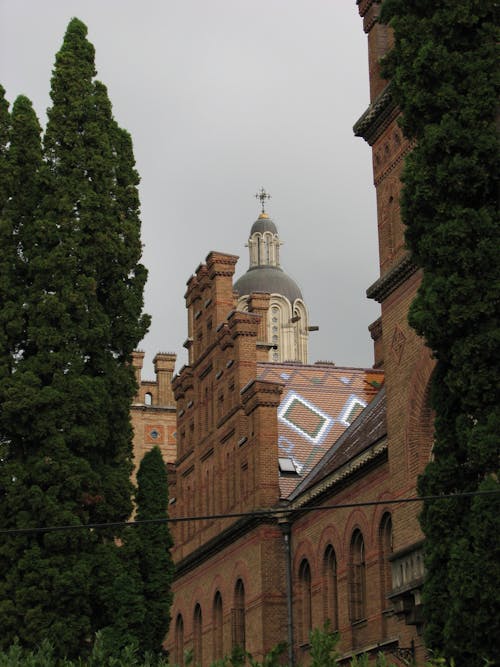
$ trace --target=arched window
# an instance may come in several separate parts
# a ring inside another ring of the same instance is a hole
[[[350,557],[350,618],[351,622],[355,622],[365,618],[366,614],[366,590],[365,551],[363,535],[360,530],[356,530],[353,534],[351,542]]]
[[[196,604],[194,611],[193,622],[193,659],[194,665],[201,665],[202,663],[202,612],[200,604]]]
[[[152,395],[150,392],[146,392],[144,396],[144,404],[147,406],[151,406],[152,404]]]
[[[299,568],[300,596],[300,618],[301,622],[300,633],[300,638],[301,644],[308,644],[311,630],[312,630],[312,599],[311,576],[311,570],[308,562],[305,558],[301,563]]]
[[[325,551],[323,562],[324,588],[324,612],[325,620],[329,620],[332,630],[338,629],[338,599],[337,576],[337,563],[335,551],[330,544]]]
[[[272,235],[269,233],[265,233],[264,236],[264,246],[265,248],[264,263],[267,264],[271,263],[271,245]]]
[[[223,658],[223,613],[222,598],[220,592],[217,592],[214,599],[213,616],[213,659],[218,660]]]
[[[182,615],[179,613],[176,619],[175,632],[175,662],[179,667],[183,667],[184,663],[184,627]]]
[[[234,595],[234,607],[232,613],[232,642],[233,648],[237,646],[245,650],[245,595],[244,584],[240,578],[236,583]]]
[[[270,359],[273,361],[278,361],[280,360],[282,337],[283,319],[282,310],[277,304],[272,304],[270,321],[268,324],[268,332],[269,342],[274,346],[272,350]]]
[[[391,564],[389,558],[393,550],[392,535],[392,519],[390,513],[386,512],[383,516],[380,524],[379,535],[380,568],[381,584],[382,609],[386,609],[388,605],[387,597],[392,589],[392,583]]]

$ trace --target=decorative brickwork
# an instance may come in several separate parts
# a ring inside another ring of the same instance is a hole
[[[379,59],[391,47],[391,31],[377,22],[380,0],[359,0],[358,7],[368,37],[371,104],[354,128],[372,148],[380,247],[380,276],[367,292],[381,304],[381,317],[369,328],[375,345],[375,369],[338,368],[331,364],[269,363],[272,298],[264,290],[251,294],[239,312],[232,282],[236,257],[212,252],[189,280],[186,293],[189,362],[172,381],[177,408],[177,458],[175,464],[173,518],[192,518],[174,524],[176,573],[172,627],[165,644],[179,665],[185,649],[192,649],[203,667],[242,642],[258,661],[278,641],[290,641],[290,661],[307,665],[310,661],[308,631],[329,621],[341,634],[342,665],[361,652],[413,657],[419,666],[424,662],[421,628],[420,588],[424,577],[417,504],[394,504],[390,501],[416,495],[416,480],[431,455],[432,417],[428,402],[428,386],[433,367],[432,356],[407,322],[407,312],[421,279],[404,248],[404,231],[399,216],[400,175],[404,157],[411,148],[401,135],[389,85],[379,77]],[[272,255],[279,256],[271,220],[262,218],[257,222]],[[143,432],[153,439],[160,438],[162,422],[148,417]],[[250,259],[258,263],[260,248],[255,238]]]
[[[176,355],[171,353],[158,353],[153,360],[156,377],[155,381],[141,379],[144,356],[143,351],[135,351],[133,355],[133,364],[135,371],[138,390],[131,408],[131,420],[134,433],[133,444],[134,466],[134,475],[144,454],[155,446],[159,447],[166,462],[171,464],[175,461],[177,453],[176,427],[176,409],[171,384],[176,359]]]

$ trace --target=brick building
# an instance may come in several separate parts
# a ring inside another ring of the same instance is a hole
[[[422,665],[424,660],[420,592],[424,573],[418,519],[419,503],[394,502],[416,496],[416,478],[429,460],[432,440],[432,416],[428,404],[428,384],[434,366],[429,352],[407,323],[407,313],[421,277],[406,253],[398,203],[402,162],[409,148],[397,124],[398,111],[392,99],[390,86],[379,77],[379,59],[390,47],[390,30],[376,22],[380,1],[358,0],[358,8],[368,37],[371,104],[353,128],[372,147],[379,231],[380,276],[366,293],[381,304],[381,317],[369,327],[374,343],[374,368],[356,369],[270,359],[270,307],[273,288],[261,291],[233,289],[235,256],[211,252],[187,283],[189,362],[172,381],[177,408],[177,453],[173,518],[198,517],[174,524],[176,573],[171,627],[166,643],[175,663],[182,665],[185,649],[193,650],[195,664],[208,665],[241,644],[258,659],[279,641],[289,641],[289,662],[309,662],[309,631],[327,621],[341,633],[341,649],[346,663],[352,655],[383,650],[402,665],[411,654]],[[275,234],[265,219],[258,230]]]
[[[133,364],[135,371],[138,391],[131,408],[131,420],[134,433],[133,442],[133,449],[134,461],[136,470],[145,453],[155,446],[159,447],[166,462],[173,464],[177,456],[176,439],[176,408],[171,384],[177,355],[170,353],[158,353],[153,361],[156,380],[143,380],[142,375],[144,352],[136,350],[133,354]]]
[[[384,372],[378,369],[337,368],[334,364],[270,363],[268,358],[265,304],[269,309],[270,295],[260,292],[249,295],[247,312],[237,310],[232,278],[237,257],[212,252],[189,280],[186,296],[190,326],[189,362],[174,379],[173,386],[178,409],[175,502],[171,511],[172,518],[208,517],[174,524],[176,574],[172,615],[175,625],[168,637],[175,662],[181,663],[184,650],[192,646],[196,664],[208,664],[228,653],[233,645],[242,644],[256,657],[260,657],[295,629],[289,624],[287,582],[296,592],[302,590],[299,581],[306,557],[296,564],[295,516],[283,511],[295,497],[304,498],[298,491],[329,452],[339,452],[335,460],[342,460],[341,485],[364,464],[369,467],[382,455],[378,440],[368,452],[364,442],[352,448],[356,459],[337,449],[337,444],[377,397],[383,384]],[[305,622],[305,608],[295,619],[302,646],[312,625]],[[301,543],[309,530],[300,528]],[[314,623],[312,597],[309,621]],[[301,597],[296,603],[303,609]],[[292,548],[288,559],[290,536]]]

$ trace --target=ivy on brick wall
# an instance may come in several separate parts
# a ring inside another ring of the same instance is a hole
[[[498,217],[499,174],[498,101],[499,78],[498,59],[499,28],[497,3],[493,0],[385,0],[380,20],[394,29],[394,47],[383,63],[383,75],[392,81],[392,90],[402,112],[402,129],[416,147],[406,160],[400,209],[406,228],[406,242],[416,264],[423,268],[423,281],[409,313],[410,324],[425,338],[437,361],[431,391],[435,420],[434,458],[418,482],[421,495],[498,488],[499,436],[500,432],[499,361],[500,227]],[[424,504],[421,521],[426,537],[427,578],[424,591],[425,636],[428,646],[456,659],[456,665],[478,666],[500,654],[498,601],[500,513],[500,496]]]

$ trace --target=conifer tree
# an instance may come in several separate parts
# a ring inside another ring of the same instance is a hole
[[[168,523],[145,523],[139,525],[135,530],[136,543],[139,549],[138,556],[139,568],[142,580],[145,605],[145,616],[140,635],[140,646],[143,651],[148,651],[159,654],[170,623],[170,608],[172,600],[171,586],[174,568],[170,550],[173,544]],[[168,483],[166,466],[159,448],[155,447],[144,455],[137,474],[137,520],[168,519]]]
[[[402,218],[407,227],[406,240],[416,264],[423,268],[423,280],[410,312],[410,324],[425,338],[437,361],[431,391],[435,420],[434,458],[419,481],[421,495],[498,489],[500,406],[498,387],[500,329],[498,299],[500,284],[498,199],[499,141],[497,125],[499,82],[498,59],[498,9],[494,0],[418,0],[384,0],[381,21],[389,22],[394,31],[395,44],[385,63],[385,75],[391,79],[392,92],[403,113],[402,126],[406,136],[416,144],[405,164],[401,205]],[[425,502],[421,519],[425,536],[427,577],[424,589],[425,638],[429,647],[455,659],[457,666],[478,667],[499,654],[498,573],[498,541],[500,522],[497,499],[479,497]]]
[[[8,443],[8,456],[1,467],[1,525],[6,528],[28,528],[126,520],[131,513],[131,431],[129,407],[136,388],[130,356],[147,329],[148,319],[142,312],[146,271],[139,263],[141,251],[137,182],[130,139],[115,123],[105,87],[95,80],[94,49],[88,41],[86,26],[75,18],[70,22],[54,67],[51,92],[52,104],[44,140],[44,161],[37,171],[35,202],[23,219],[18,197],[11,198],[13,228],[22,220],[22,231],[16,249],[25,281],[20,307],[24,324],[10,358],[13,367],[2,388],[1,434]],[[55,646],[57,654],[78,655],[87,650],[97,630],[112,624],[109,589],[102,585],[101,570],[117,560],[119,530],[81,530],[49,532],[10,537],[0,548],[0,604],[1,644],[6,647],[16,635],[24,645],[35,646],[47,637]],[[13,156],[14,135],[8,153]],[[0,322],[6,321],[3,304]]]
[[[10,223],[5,220],[5,206],[8,200],[10,187],[10,182],[8,162],[8,149],[10,141],[10,125],[11,121],[8,102],[5,98],[5,89],[0,85],[0,246],[2,250],[2,256],[0,256],[0,304],[5,303],[10,297],[12,278],[10,261],[6,259],[13,251],[13,242]],[[9,374],[10,364],[10,354],[6,329],[8,318],[1,308],[0,313],[0,385],[5,376]],[[4,458],[3,454],[6,444],[0,433],[0,460]]]
[[[10,133],[10,122],[9,105],[5,97],[5,90],[0,84],[0,212],[3,211],[3,207],[7,199],[8,187],[8,179],[7,158]]]

